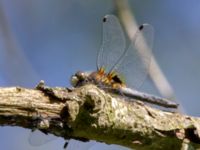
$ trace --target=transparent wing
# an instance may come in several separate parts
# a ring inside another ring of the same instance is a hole
[[[100,67],[105,67],[106,71],[110,71],[110,70],[121,56],[123,53],[125,49],[125,39],[123,31],[119,22],[117,18],[113,15],[106,15],[103,19],[103,34],[102,45],[99,51],[97,59],[97,66],[98,70]]]
[[[148,24],[144,24],[139,27],[134,36],[131,40],[131,43],[119,60],[115,65],[112,70],[112,71],[116,72],[119,76],[125,83],[128,87],[134,88],[138,88],[144,81],[148,73],[149,68],[151,59],[152,52],[152,48],[154,35],[153,27]]]
[[[40,146],[47,143],[48,142],[52,141],[53,140],[57,139],[57,137],[51,134],[46,134],[38,130],[34,130],[36,131],[31,132],[28,141],[29,139],[29,144],[33,146]]]
[[[66,150],[89,150],[94,146],[98,143],[94,141],[85,142],[82,142],[77,140],[70,139],[69,143]]]
[[[98,149],[101,150],[99,149],[106,150],[130,150],[130,149],[119,145],[111,144],[113,145],[108,145],[104,143],[100,143],[95,141],[86,142],[82,142],[74,140],[70,140],[70,141],[66,150],[94,150]]]

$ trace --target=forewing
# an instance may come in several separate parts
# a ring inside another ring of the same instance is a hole
[[[147,76],[150,64],[152,52],[153,38],[153,34],[154,34],[152,26],[148,24],[144,24],[139,27],[134,36],[131,40],[131,43],[127,50],[124,53],[118,62],[114,67],[112,71],[116,72],[119,76],[124,81],[127,86],[133,88],[137,88],[141,86]]]
[[[52,141],[53,140],[57,139],[57,137],[51,134],[46,134],[38,130],[34,130],[36,131],[31,132],[28,141],[29,139],[29,144],[33,146],[40,146],[47,143],[48,142]]]
[[[94,141],[85,142],[82,142],[77,140],[70,139],[69,143],[66,150],[89,150],[94,146],[98,143]]]
[[[107,70],[105,71],[110,71],[110,70],[116,63],[123,53],[125,49],[125,39],[124,34],[118,19],[113,15],[106,15],[103,19],[103,34],[102,45],[99,51],[97,59],[97,68],[103,67]]]

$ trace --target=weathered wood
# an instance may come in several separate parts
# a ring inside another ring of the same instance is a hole
[[[189,142],[196,148],[200,146],[200,118],[196,118],[173,112],[167,112],[156,109],[134,100],[130,102],[109,94],[93,85],[87,85],[79,88],[71,89],[57,87],[53,88],[47,87],[40,83],[36,89],[27,89],[19,87],[0,88],[0,126],[18,126],[33,129],[37,128],[46,133],[52,133],[65,139],[72,138],[80,139],[84,140],[89,139],[95,140],[111,144],[117,144],[138,149],[181,149],[183,142]]]

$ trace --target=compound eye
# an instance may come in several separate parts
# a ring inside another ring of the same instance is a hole
[[[78,71],[75,75],[78,79],[79,77],[79,81],[80,80],[85,78],[85,76],[84,72]]]
[[[72,86],[75,87],[76,87],[79,81],[79,79],[76,75],[72,75],[71,78],[71,80],[70,81]]]

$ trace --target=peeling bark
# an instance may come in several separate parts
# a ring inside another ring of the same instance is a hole
[[[73,138],[84,141],[91,140],[95,140],[107,143],[108,144],[117,144],[132,148],[141,149],[181,149],[184,143],[189,143],[196,148],[200,147],[200,118],[193,117],[174,112],[168,112],[153,108],[135,100],[128,101],[114,95],[109,94],[93,85],[88,85],[78,88],[70,89],[58,87],[52,88],[45,86],[42,82],[34,89],[27,89],[19,87],[0,88],[0,126],[18,126],[31,129],[38,129],[46,133],[51,133],[66,139]]]

